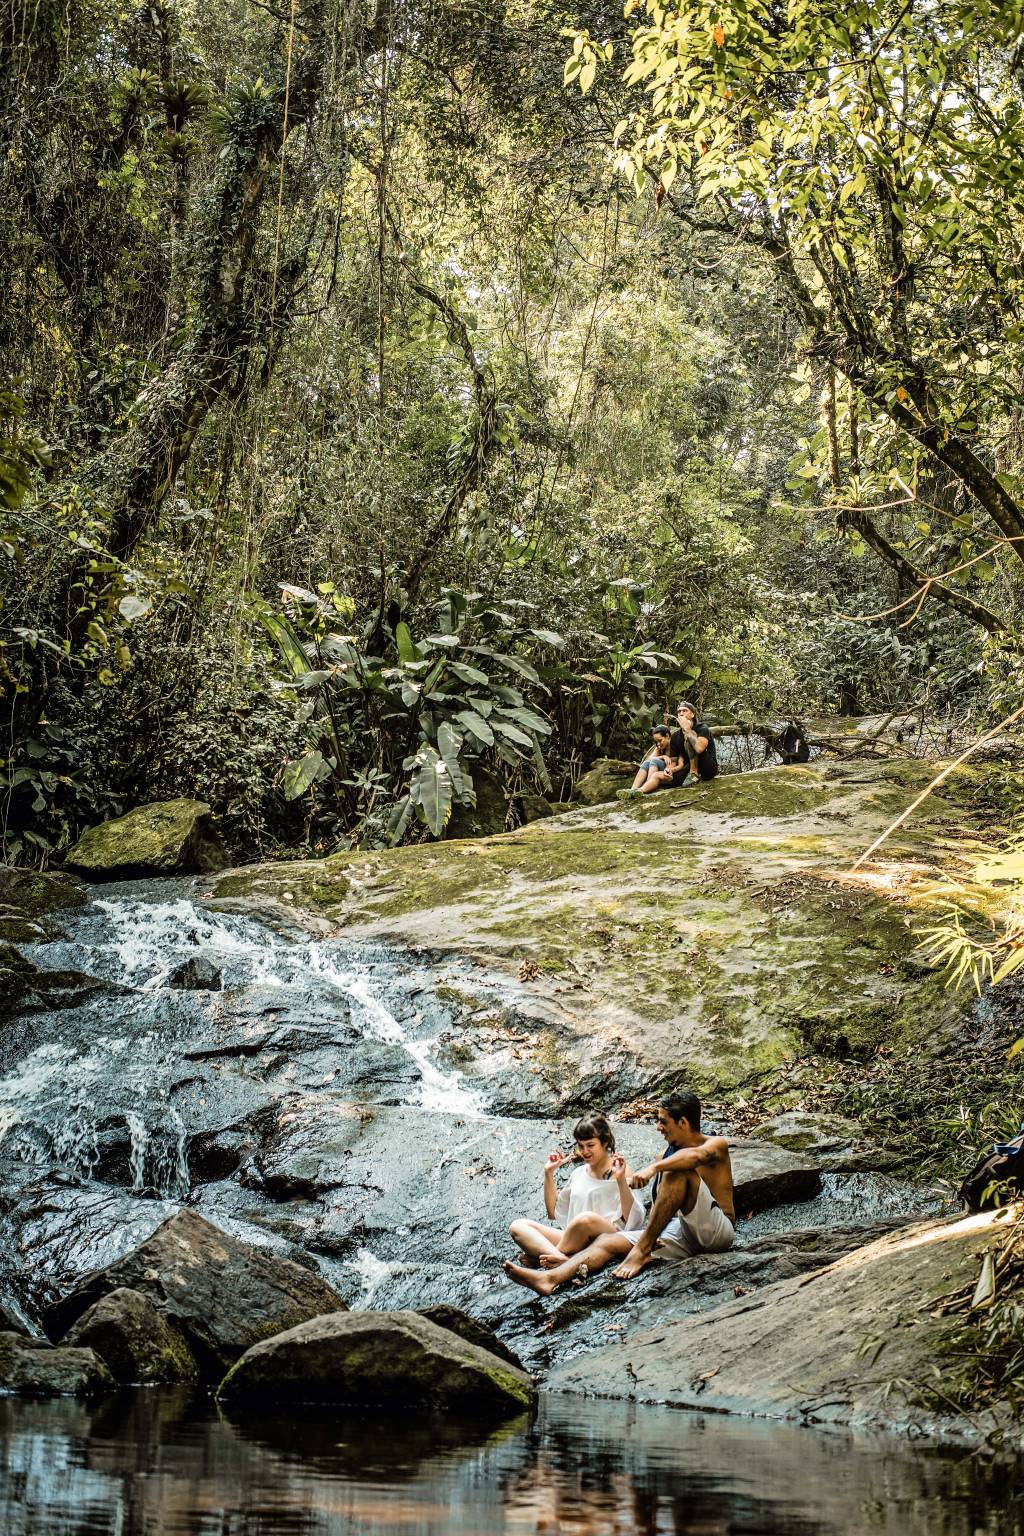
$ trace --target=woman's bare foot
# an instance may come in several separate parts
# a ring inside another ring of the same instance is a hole
[[[528,1269],[523,1266],[515,1264],[509,1261],[504,1264],[505,1273],[515,1282],[532,1289],[540,1295],[550,1295],[556,1287],[557,1282],[544,1273]]]
[[[643,1268],[652,1261],[652,1255],[642,1253],[635,1245],[629,1254],[620,1266],[615,1269],[614,1274],[615,1278],[626,1279],[633,1278],[640,1273]]]
[[[546,1270],[555,1268],[565,1262],[567,1256],[563,1253],[559,1252],[555,1252],[551,1254],[541,1254],[538,1259],[538,1264],[540,1268]]]

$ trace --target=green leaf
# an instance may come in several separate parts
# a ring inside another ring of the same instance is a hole
[[[153,603],[151,598],[128,595],[121,599],[118,605],[118,611],[122,618],[129,623],[142,617],[152,609]]]
[[[520,745],[530,748],[534,745],[533,739],[517,726],[506,720],[499,719],[495,717],[492,722],[495,732]]]
[[[386,831],[386,839],[389,846],[393,847],[400,843],[405,834],[414,809],[414,805],[411,797],[407,796],[395,805],[388,820]]]
[[[404,663],[416,662],[422,660],[422,654],[418,649],[413,641],[410,630],[407,624],[399,621],[395,629],[395,637],[400,660]]]
[[[490,725],[478,714],[474,711],[469,709],[462,709],[455,717],[476,740],[487,746],[493,745],[494,735]]]
[[[306,791],[327,769],[327,765],[320,751],[314,751],[288,764],[282,775],[282,790],[287,800],[294,800]]]
[[[489,686],[490,680],[486,674],[464,663],[452,662],[450,666],[451,671],[464,683],[474,686]]]
[[[440,837],[450,816],[452,803],[452,782],[448,768],[436,749],[424,744],[417,755],[417,769],[413,780],[418,804],[425,823],[434,837]]]

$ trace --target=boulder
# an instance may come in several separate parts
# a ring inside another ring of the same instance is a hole
[[[183,962],[171,973],[166,982],[167,987],[182,990],[221,990],[223,986],[223,973],[207,957],[199,956]]]
[[[928,1430],[918,1390],[933,1381],[936,1352],[963,1320],[934,1314],[936,1299],[976,1283],[981,1255],[1000,1239],[996,1217],[985,1216],[918,1224],[881,1238],[812,1273],[781,1281],[692,1317],[666,1322],[558,1367],[547,1384],[556,1391],[623,1397],[675,1407],[854,1426]]]
[[[94,878],[125,878],[144,875],[217,871],[225,867],[229,860],[212,822],[210,807],[201,801],[184,798],[139,807],[121,817],[87,830],[67,855],[67,865]]]
[[[101,1298],[123,1287],[143,1293],[158,1305],[168,1321],[183,1333],[198,1361],[202,1379],[217,1380],[234,1361],[259,1340],[322,1314],[345,1309],[343,1300],[315,1271],[240,1241],[191,1210],[184,1208],[162,1223],[138,1248],[104,1269],[86,1277],[71,1294],[47,1310],[42,1321],[50,1337],[62,1339],[73,1323]]]
[[[502,783],[496,776],[478,768],[473,777],[476,806],[457,805],[453,808],[447,827],[447,836],[452,839],[488,836],[504,833],[508,814],[508,803]]]
[[[593,806],[615,800],[618,790],[629,787],[636,775],[638,763],[607,758],[598,760],[576,783],[573,790],[573,800],[584,806]]]
[[[121,1287],[102,1297],[81,1316],[64,1337],[62,1345],[92,1350],[106,1365],[115,1381],[122,1384],[149,1384],[195,1382],[200,1374],[196,1360],[183,1334],[167,1320],[147,1294]]]
[[[749,1140],[730,1140],[730,1154],[733,1168],[735,1208],[738,1216],[754,1214],[774,1206],[806,1201],[818,1194],[821,1188],[821,1169],[815,1158],[770,1144]]]
[[[519,1369],[524,1369],[521,1359],[507,1347],[494,1330],[459,1308],[450,1305],[440,1304],[426,1308],[417,1309],[419,1315],[454,1334],[466,1342],[485,1350]]]
[[[404,1410],[420,1404],[452,1411],[463,1409],[509,1416],[530,1406],[534,1386],[525,1372],[412,1311],[333,1314],[313,1319],[252,1347],[227,1374],[218,1390],[218,1398],[250,1401],[259,1399],[393,1405]]]
[[[750,1133],[753,1139],[762,1140],[795,1152],[809,1154],[825,1169],[844,1172],[873,1171],[893,1166],[898,1160],[895,1154],[864,1143],[864,1129],[853,1121],[834,1115],[796,1110],[791,1110],[779,1114],[753,1128]]]
[[[56,935],[60,927],[51,919],[54,912],[80,906],[87,900],[87,894],[82,884],[69,875],[46,873],[0,865],[0,939],[15,943],[44,941]]]
[[[523,823],[528,824],[551,817],[554,813],[552,806],[544,796],[537,794],[522,794],[519,798],[519,804]]]
[[[54,1347],[44,1340],[32,1339],[13,1332],[0,1332],[0,1391],[27,1395],[48,1396],[69,1395],[86,1398],[114,1388],[114,1381],[101,1359],[90,1348]]]

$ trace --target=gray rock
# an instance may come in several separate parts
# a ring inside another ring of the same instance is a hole
[[[87,830],[67,855],[67,866],[95,878],[127,878],[145,875],[218,871],[227,865],[228,857],[213,822],[210,807],[203,802],[185,798],[141,806],[120,817]]]
[[[606,758],[598,760],[576,783],[573,789],[573,800],[583,806],[592,806],[613,801],[620,789],[629,787],[636,775],[638,763]]]
[[[228,1373],[218,1390],[218,1398],[248,1401],[259,1399],[397,1405],[404,1410],[416,1405],[508,1415],[523,1411],[533,1399],[533,1385],[526,1373],[412,1311],[337,1314],[316,1318],[253,1346]]]
[[[194,1383],[200,1376],[198,1364],[183,1334],[166,1319],[147,1295],[125,1288],[118,1288],[94,1303],[73,1325],[63,1339],[62,1344],[93,1350],[106,1365],[115,1381],[124,1384]]]
[[[454,1306],[441,1304],[419,1310],[418,1315],[455,1334],[466,1342],[485,1350],[519,1369],[524,1369],[522,1362],[514,1352],[510,1350],[492,1329],[464,1311]]]
[[[175,969],[168,978],[166,983],[168,987],[184,990],[222,990],[223,978],[221,970],[204,957],[200,956],[184,962]]]
[[[26,1395],[45,1396],[70,1395],[80,1397],[88,1397],[114,1388],[114,1381],[101,1359],[90,1348],[54,1347],[44,1340],[32,1339],[16,1333],[0,1332],[0,1391]]]
[[[791,1110],[777,1115],[755,1127],[750,1134],[753,1139],[766,1141],[795,1152],[809,1154],[825,1169],[848,1172],[886,1168],[894,1165],[894,1155],[863,1143],[863,1129],[855,1122],[833,1115]]]
[[[554,1390],[622,1397],[676,1407],[865,1427],[929,1429],[928,1416],[915,1399],[915,1388],[932,1380],[935,1355],[941,1339],[960,1324],[957,1319],[935,1317],[931,1304],[940,1296],[975,1282],[981,1254],[1000,1239],[991,1216],[917,1225],[858,1248],[827,1267],[768,1286],[690,1318],[666,1322],[556,1368],[548,1383]]]
[[[555,812],[547,799],[540,794],[524,794],[519,797],[519,802],[523,823],[528,824],[553,816]]]
[[[167,1319],[183,1333],[196,1356],[204,1379],[218,1380],[228,1366],[258,1340],[314,1316],[345,1308],[343,1300],[316,1272],[238,1240],[193,1211],[184,1208],[163,1223],[138,1248],[110,1266],[86,1278],[69,1296],[46,1311],[43,1321],[50,1337],[62,1338],[76,1320],[100,1298],[122,1287],[138,1291],[157,1302]]]

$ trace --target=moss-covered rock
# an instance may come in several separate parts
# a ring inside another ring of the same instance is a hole
[[[901,762],[808,764],[726,776],[696,787],[576,810],[497,837],[335,855],[320,865],[262,866],[229,893],[265,911],[284,888],[293,893],[291,912],[350,932],[468,954],[490,968],[509,970],[538,1005],[558,1015],[560,1053],[573,1056],[572,1033],[596,1055],[625,1051],[666,1083],[687,1077],[706,1090],[728,1090],[807,1047],[844,1056],[870,1056],[881,1044],[939,1044],[971,1007],[920,961],[913,925],[915,908],[937,869],[971,856],[970,838],[985,827],[985,775],[960,768],[889,840],[876,860],[854,869],[857,858],[935,775],[931,763]]]
[[[527,1373],[412,1311],[334,1314],[317,1318],[253,1346],[230,1370],[217,1392],[220,1399],[246,1402],[263,1400],[395,1405],[405,1411],[414,1406],[430,1406],[452,1411],[465,1410],[507,1417],[527,1409],[535,1391]]]
[[[224,868],[229,861],[212,820],[210,807],[203,802],[185,798],[138,807],[126,815],[88,830],[67,855],[68,866],[96,878],[123,878],[131,876],[214,871]]]
[[[478,770],[474,776],[475,806],[459,805],[454,807],[447,828],[447,837],[454,838],[489,836],[504,832],[508,816],[508,802],[501,782],[494,774]]]
[[[106,1365],[115,1381],[122,1384],[159,1384],[196,1382],[201,1374],[196,1359],[183,1334],[167,1320],[149,1297],[128,1288],[119,1288],[102,1297],[79,1318],[62,1340],[62,1345],[91,1349]]]
[[[54,914],[81,906],[88,899],[84,886],[70,875],[43,873],[0,865],[0,939],[15,944],[45,941],[59,933],[59,922],[54,919]]]
[[[573,790],[573,799],[581,806],[593,806],[615,800],[619,789],[629,787],[637,772],[638,764],[614,759],[599,759],[576,783]]]

